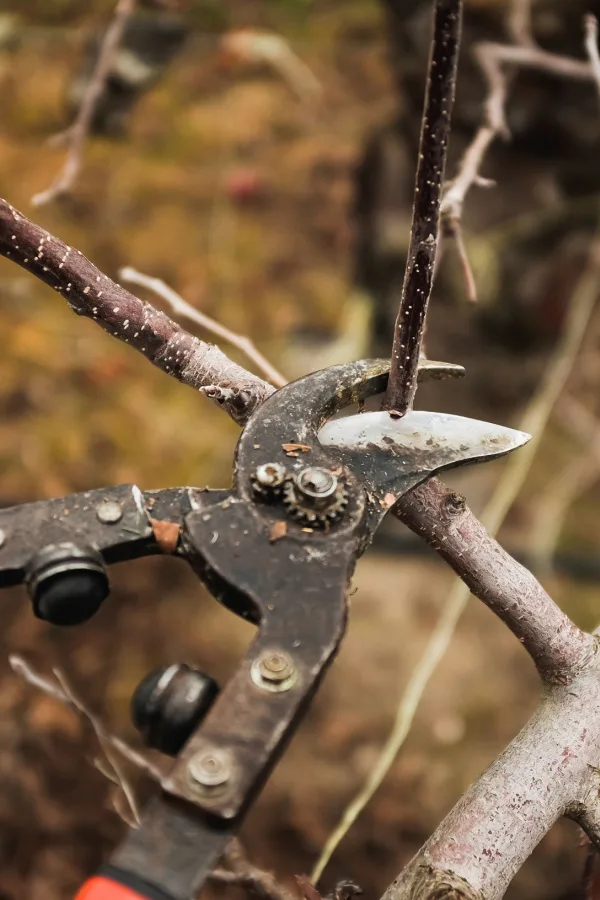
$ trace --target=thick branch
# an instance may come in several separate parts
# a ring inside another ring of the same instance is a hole
[[[384,407],[403,416],[412,404],[417,384],[417,370],[427,309],[432,287],[438,236],[441,191],[444,179],[451,114],[454,98],[457,65],[461,28],[462,0],[435,0],[434,27],[419,149],[419,157],[416,178],[410,244],[392,350],[391,369]]]
[[[530,721],[502,754],[468,790],[432,836],[384,894],[383,900],[431,900],[447,896],[462,900],[500,900],[513,877],[558,818],[566,814],[580,821],[594,840],[598,840],[597,799],[593,809],[589,799],[597,797],[600,782],[597,771],[600,736],[600,670],[597,656],[568,686],[554,686],[548,692]],[[443,882],[456,883],[455,894],[435,893]]]
[[[531,573],[510,556],[486,530],[467,506],[463,497],[449,490],[437,479],[432,479],[414,490],[400,501],[397,508],[398,517],[437,551],[462,579],[472,592],[488,606],[517,636],[533,659],[545,684],[568,683],[588,661],[596,648],[596,638],[576,627],[554,602]]]
[[[115,337],[132,346],[163,371],[210,397],[236,421],[242,425],[252,412],[275,389],[233,362],[214,345],[199,340],[167,316],[111,280],[78,251],[33,223],[4,200],[0,199],[0,254],[17,263],[62,295],[76,314],[90,318]]]

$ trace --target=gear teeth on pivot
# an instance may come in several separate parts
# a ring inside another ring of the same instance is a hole
[[[343,483],[338,482],[335,491],[327,500],[327,505],[319,507],[311,505],[310,501],[298,489],[293,480],[289,480],[284,484],[282,499],[289,516],[300,523],[311,527],[324,528],[335,523],[341,519],[348,504],[348,493]]]

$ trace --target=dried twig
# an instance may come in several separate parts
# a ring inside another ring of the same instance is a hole
[[[600,478],[600,459],[596,454],[585,451],[570,459],[544,489],[537,500],[530,530],[531,536],[529,546],[534,571],[551,572],[556,548],[562,532],[566,517],[576,501],[586,493]]]
[[[437,247],[441,191],[444,179],[451,115],[454,98],[461,29],[462,0],[436,0],[434,8],[434,24],[419,149],[419,155],[415,186],[410,243],[393,343],[390,376],[383,407],[403,416],[412,404],[416,388],[417,369],[427,308],[431,292]]]
[[[243,352],[257,367],[268,380],[277,387],[283,386],[287,381],[258,350],[252,340],[246,336],[235,333],[189,304],[183,298],[161,279],[148,276],[131,267],[125,267],[119,271],[119,277],[126,281],[149,289],[166,301],[175,315],[185,317],[196,323],[217,337],[222,339]]]
[[[435,478],[413,490],[396,505],[394,513],[441,554],[462,579],[451,590],[424,652],[412,673],[398,706],[392,729],[368,777],[348,806],[325,844],[311,876],[316,884],[335,850],[382,783],[408,735],[424,691],[447,650],[471,592],[492,608],[521,639],[534,660],[543,678],[553,677],[565,666],[575,664],[566,649],[567,644],[575,657],[585,656],[593,639],[588,635],[578,640],[580,633],[560,611],[536,580],[501,549],[492,536],[497,533],[528,475],[549,418],[574,363],[600,290],[600,276],[597,257],[600,247],[599,242],[590,253],[590,264],[573,295],[563,336],[556,348],[539,387],[521,420],[519,428],[533,435],[532,440],[508,461],[492,496],[481,517],[484,525],[467,509],[465,502]]]
[[[460,161],[457,174],[446,186],[441,206],[442,217],[451,221],[460,222],[466,196],[471,187],[480,183],[480,170],[488,150],[497,137],[509,138],[509,133],[505,115],[505,108],[509,87],[504,67],[532,69],[572,80],[589,81],[595,78],[591,62],[550,53],[534,45],[508,45],[490,42],[480,42],[473,46],[472,51],[486,81],[488,92],[484,109],[484,120]]]
[[[591,65],[594,78],[599,96],[600,96],[600,55],[598,47],[598,20],[594,15],[590,14],[584,18],[585,32],[585,46]]]
[[[595,869],[598,852],[590,840],[586,840],[586,853],[582,875],[581,888],[581,894],[582,900],[594,900],[594,879]]]
[[[297,900],[297,896],[280,883],[273,874],[254,865],[248,858],[238,838],[233,838],[227,846],[222,862],[225,868],[217,868],[210,875],[210,880],[225,884],[235,885],[247,890],[252,894],[262,900]]]
[[[526,46],[533,47],[535,44],[532,34],[531,11],[531,0],[513,0],[507,16],[507,30],[514,43],[520,46]]]
[[[102,95],[116,53],[122,38],[126,25],[136,7],[136,0],[118,0],[113,18],[106,31],[95,69],[88,85],[75,121],[61,137],[68,146],[67,157],[61,171],[46,190],[35,195],[31,202],[36,206],[47,204],[70,191],[81,169],[85,143],[87,139],[97,104]]]
[[[128,744],[109,732],[102,723],[74,693],[72,689],[66,685],[65,675],[56,670],[52,671],[58,681],[54,682],[37,672],[30,662],[16,654],[10,654],[9,663],[14,672],[28,683],[64,704],[71,707],[89,721],[94,731],[103,745],[109,746],[134,766],[142,771],[156,782],[160,782],[164,775],[163,771],[154,765],[142,754],[137,751]]]
[[[99,718],[95,716],[76,694],[61,671],[55,668],[53,674],[56,680],[52,681],[39,673],[29,662],[19,655],[10,654],[9,663],[13,671],[31,685],[71,708],[89,722],[105,755],[107,766],[100,760],[96,762],[96,768],[118,787],[127,804],[127,809],[122,810],[119,798],[114,798],[113,803],[117,812],[132,826],[139,824],[140,818],[139,808],[135,793],[124,772],[121,759],[125,759],[154,780],[160,783],[164,773],[145,757],[122,740],[108,731]]]
[[[249,29],[228,32],[222,39],[221,45],[224,55],[243,62],[265,64],[277,72],[300,99],[307,103],[316,103],[322,95],[323,90],[322,86],[310,69],[297,55],[283,38],[277,34]]]

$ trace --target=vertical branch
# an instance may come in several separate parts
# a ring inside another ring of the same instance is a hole
[[[390,374],[384,407],[402,417],[410,407],[416,390],[417,368],[427,308],[431,292],[438,237],[441,192],[444,178],[452,108],[454,99],[458,53],[460,44],[462,0],[435,0],[433,37],[431,47],[419,149],[419,155],[415,187],[410,246],[405,273],[399,312],[395,327]]]

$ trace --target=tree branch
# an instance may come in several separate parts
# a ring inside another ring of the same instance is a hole
[[[254,410],[275,389],[233,362],[214,345],[199,340],[163,313],[133,295],[102,273],[78,250],[69,246],[29,220],[4,200],[0,199],[0,254],[18,264],[62,295],[76,314],[90,318],[113,336],[130,345],[163,371],[206,395],[227,412],[236,422],[243,424]]]
[[[463,497],[447,489],[436,479],[431,479],[401,501],[399,518],[436,550],[463,580],[471,592],[484,602],[510,629],[521,642],[534,661],[545,684],[568,683],[588,661],[596,646],[596,638],[576,627],[554,602],[531,573],[510,556],[486,530],[466,504]]]
[[[118,0],[113,18],[106,31],[95,69],[88,85],[76,118],[72,125],[59,136],[60,142],[68,143],[68,152],[63,168],[48,188],[32,197],[32,203],[36,206],[44,205],[70,191],[81,169],[85,143],[87,139],[97,104],[104,90],[107,78],[127,24],[136,6],[136,0]]]
[[[598,21],[594,15],[589,14],[584,18],[585,32],[585,47],[589,58],[592,71],[598,93],[600,97],[600,55],[598,47]]]
[[[437,247],[441,192],[444,179],[452,109],[454,98],[461,29],[462,0],[436,0],[434,10],[434,24],[420,140],[418,164],[415,185],[410,243],[398,316],[396,323],[392,351],[390,376],[383,406],[401,416],[411,407],[417,384],[417,371],[428,303],[431,293]]]
[[[565,814],[577,820],[596,843],[599,839],[598,818],[590,800],[596,804],[600,782],[597,769],[600,738],[600,672],[599,657],[597,652],[586,667],[567,685],[556,685],[547,692],[532,718],[501,755],[469,789],[418,853],[383,895],[383,900],[421,900],[446,895],[434,891],[450,876],[460,884],[454,897],[461,900],[500,900],[513,877],[557,819]]]
[[[467,192],[480,180],[480,170],[488,150],[497,137],[510,138],[505,116],[505,108],[509,87],[504,67],[533,69],[571,80],[587,82],[595,78],[591,62],[555,54],[541,49],[534,44],[522,43],[510,45],[491,42],[481,42],[473,45],[472,52],[482,71],[488,90],[484,108],[484,120],[460,161],[457,174],[446,186],[441,206],[442,217],[456,224],[460,222]]]

